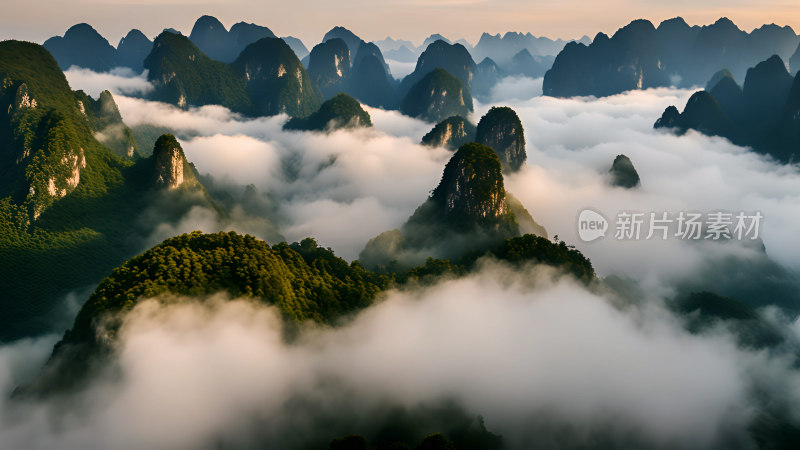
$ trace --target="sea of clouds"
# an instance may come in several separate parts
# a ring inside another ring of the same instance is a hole
[[[280,447],[296,445],[323,420],[332,420],[331,436],[371,432],[371,419],[396,406],[412,409],[440,401],[455,401],[467,414],[483,416],[487,429],[502,435],[511,448],[584,446],[600,434],[617,447],[686,448],[752,448],[748,430],[767,399],[786,403],[789,416],[799,420],[800,381],[790,353],[741,349],[724,326],[702,335],[690,334],[662,302],[688,284],[734,292],[742,281],[758,281],[776,267],[792,278],[800,266],[800,242],[793,238],[800,211],[800,176],[794,166],[784,166],[724,140],[691,133],[681,137],[651,127],[667,105],[684,106],[692,90],[653,89],[604,98],[558,99],[541,97],[541,80],[507,78],[493,89],[493,102],[475,104],[474,123],[493,105],[512,106],[525,127],[528,160],[520,172],[505,177],[506,188],[518,197],[538,222],[589,257],[600,276],[616,275],[633,281],[643,292],[632,305],[539,267],[512,268],[488,262],[473,275],[428,286],[391,291],[349,323],[334,329],[307,326],[295,342],[284,342],[274,309],[216,295],[204,301],[165,305],[145,300],[125,319],[112,374],[102,374],[74,401],[0,402],[0,448],[217,448],[220,442],[242,447],[251,437]],[[93,95],[111,88],[127,126],[153,124],[172,129],[199,172],[232,189],[253,184],[266,204],[264,214],[222,223],[210,210],[195,209],[177,223],[163,224],[150,244],[183,231],[233,229],[274,241],[276,234],[291,242],[310,236],[348,260],[355,259],[368,240],[383,231],[399,227],[436,186],[451,152],[418,145],[433,124],[368,107],[375,128],[324,134],[281,131],[285,116],[249,119],[212,105],[187,111],[129,96],[147,90],[146,79],[67,71],[71,85]],[[621,241],[612,236],[584,244],[577,235],[577,215],[588,206],[611,218],[619,211],[759,211],[765,216],[758,243],[687,242],[680,239]],[[7,393],[34,374],[51,351],[54,337],[20,341],[0,348],[0,391]],[[642,178],[642,187],[633,190],[611,187],[607,172],[617,154],[629,155]],[[790,342],[797,342],[800,324],[774,310],[762,311]],[[732,261],[741,271],[723,275],[714,269]],[[269,222],[276,232],[259,234],[253,221]]]

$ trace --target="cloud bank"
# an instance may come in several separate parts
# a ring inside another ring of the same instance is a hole
[[[679,137],[652,129],[652,123],[668,104],[684,105],[692,90],[652,89],[603,99],[557,99],[535,96],[538,80],[506,79],[495,89],[493,102],[476,104],[475,121],[493,105],[510,105],[522,118],[528,144],[528,162],[519,173],[506,176],[506,186],[550,232],[575,245],[591,259],[600,276],[618,274],[643,288],[632,304],[589,290],[540,267],[517,271],[489,264],[473,276],[428,287],[389,292],[381,302],[338,329],[304,328],[296,342],[284,343],[275,311],[246,301],[218,297],[168,306],[145,300],[126,320],[111,374],[103,374],[73,401],[0,404],[0,446],[14,448],[213,448],[265,444],[286,448],[313,442],[323,447],[330,438],[351,433],[377,433],[396,407],[418,412],[452,400],[469,416],[482,416],[489,431],[501,434],[511,448],[561,448],[601,442],[621,448],[753,448],[747,428],[774,408],[796,422],[800,381],[792,362],[800,325],[771,308],[761,313],[783,331],[791,345],[768,352],[741,349],[723,325],[701,335],[690,335],[660,303],[690,281],[703,282],[703,289],[730,287],[732,282],[712,269],[733,267],[727,276],[748,281],[772,277],[753,270],[769,261],[758,245],[689,243],[678,240],[622,242],[607,238],[588,245],[578,240],[575,220],[580,210],[589,206],[611,217],[618,211],[761,211],[765,217],[761,235],[768,256],[794,272],[800,265],[793,232],[800,208],[800,178],[795,167],[782,166],[723,140],[692,133]],[[267,219],[290,242],[309,235],[351,260],[370,238],[403,223],[437,183],[450,152],[418,146],[419,139],[432,125],[383,110],[369,109],[376,128],[327,134],[282,132],[283,117],[247,119],[215,106],[184,110],[118,94],[117,101],[127,125],[156,124],[176,131],[190,161],[217,186],[240,194],[253,184],[258,192],[241,217]],[[26,341],[0,348],[0,388],[7,393],[45,359],[51,341]],[[153,242],[190,229],[226,227],[202,207],[156,229]],[[616,154],[629,155],[642,178],[642,188],[631,190],[609,187],[607,173]],[[325,437],[308,432],[325,429]]]
[[[687,334],[677,320],[655,302],[618,309],[611,300],[541,266],[516,270],[488,262],[478,274],[429,287],[389,292],[383,300],[338,329],[306,327],[292,344],[284,342],[276,310],[248,301],[216,296],[201,301],[173,302],[144,301],[125,319],[112,369],[100,376],[76,400],[6,404],[0,425],[0,445],[7,448],[208,448],[262,445],[290,448],[351,433],[374,434],[391,409],[415,410],[453,401],[468,415],[481,415],[490,431],[501,434],[508,448],[579,448],[603,438],[609,447],[686,448],[752,448],[746,429],[771,400],[797,405],[800,379],[785,357],[739,349],[722,329],[701,336]]]

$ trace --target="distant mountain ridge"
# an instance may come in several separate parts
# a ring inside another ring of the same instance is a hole
[[[658,128],[670,128],[682,133],[690,129],[709,135],[723,136],[738,145],[753,147],[757,151],[771,156],[783,162],[795,161],[799,155],[800,141],[800,73],[792,78],[780,56],[775,55],[747,70],[743,87],[738,86],[730,71],[720,71],[710,80],[711,89],[696,92],[689,100],[682,113],[674,106],[668,107],[654,126]]]
[[[800,39],[790,27],[779,27],[773,24],[763,26],[750,33],[741,30],[727,18],[721,18],[713,24],[704,26],[689,26],[681,17],[662,22],[657,28],[650,21],[638,19],[621,28],[611,37],[599,32],[590,45],[572,42],[567,44],[556,58],[551,69],[544,75],[543,90],[544,95],[559,97],[584,96],[608,96],[631,90],[668,86],[686,87],[703,84],[720,69],[727,68],[738,78],[744,78],[746,69],[774,54],[787,60],[800,43]]]

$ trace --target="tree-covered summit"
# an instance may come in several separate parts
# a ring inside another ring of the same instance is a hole
[[[451,116],[458,115],[466,117],[471,113],[471,100],[468,92],[460,80],[443,69],[436,68],[423,77],[411,87],[400,105],[400,111],[412,117],[416,117],[433,122],[439,122]]]
[[[504,106],[502,107],[493,107],[479,121],[476,132],[476,141],[494,149],[507,172],[518,171],[527,159],[524,129],[521,121],[513,109]]]
[[[535,221],[521,203],[505,191],[501,162],[494,150],[484,145],[473,142],[462,145],[445,166],[441,180],[428,199],[423,202],[400,229],[387,231],[370,240],[359,256],[366,267],[376,267],[394,264],[406,268],[421,264],[429,256],[446,259],[457,258],[469,252],[483,253],[506,239],[519,236],[524,232],[546,236],[546,230]]]
[[[475,140],[476,126],[474,125],[465,118],[461,116],[452,116],[440,122],[421,139],[421,144],[434,147],[445,147],[452,150],[456,150],[464,144]]]
[[[343,93],[341,93],[324,102],[319,109],[308,117],[304,118],[295,118],[291,119],[284,125],[284,129],[291,130],[320,131],[331,131],[343,128],[360,128],[372,126],[370,115],[362,108],[360,103],[352,97]]]
[[[163,32],[155,39],[152,50],[145,60],[144,67],[149,71],[148,79],[155,87],[152,97],[156,100],[167,102],[182,108],[215,104],[225,106],[235,112],[248,113],[252,110],[252,103],[247,94],[247,86],[245,78],[237,76],[228,64],[213,60],[204,53],[191,41],[186,37],[168,32]]]
[[[295,53],[282,39],[268,37],[259,40],[247,46],[232,64],[232,68],[238,76],[247,80],[247,92],[253,103],[254,115],[273,115],[285,113],[293,117],[305,117],[318,109],[321,103],[321,95]]]

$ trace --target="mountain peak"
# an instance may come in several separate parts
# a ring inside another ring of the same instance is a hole
[[[69,28],[65,33],[64,37],[90,37],[94,38],[97,37],[101,38],[105,40],[95,28],[90,25],[86,23],[79,23]]]
[[[55,58],[63,71],[74,65],[100,72],[107,71],[116,66],[117,54],[116,49],[90,25],[85,23],[81,23],[73,26],[67,30],[63,37],[55,36],[45,41],[43,45]]]
[[[158,138],[155,144],[152,157],[154,164],[153,178],[155,187],[171,190],[176,189],[185,185],[198,184],[198,183],[186,159],[183,149],[173,134],[164,134]]]
[[[125,37],[121,38],[120,43],[131,40],[136,40],[140,41],[142,40],[150,42],[146,35],[138,29],[131,29],[126,35]]]
[[[341,39],[347,46],[350,52],[350,61],[352,62],[355,57],[362,39],[347,28],[340,26],[336,26],[326,33],[323,38],[322,43],[326,42],[333,39]]]
[[[350,73],[351,67],[351,51],[346,42],[341,38],[331,38],[313,47],[310,53],[308,63],[308,72],[312,80],[320,89],[324,97],[329,98],[342,91],[344,82]]]
[[[290,120],[284,125],[284,129],[294,130],[317,131],[332,131],[344,128],[363,128],[372,126],[371,118],[358,101],[349,95],[341,93],[324,102],[317,111],[306,118],[294,118]]]
[[[433,147],[445,147],[454,150],[469,142],[474,140],[476,132],[476,127],[466,119],[460,116],[452,116],[440,122],[422,138],[421,144]]]
[[[431,44],[438,41],[442,41],[446,43],[447,44],[452,44],[452,42],[448,39],[440,34],[436,33],[427,37],[423,42],[422,47],[426,48]]]
[[[197,19],[192,30],[191,35],[202,30],[219,30],[227,32],[227,30],[223,24],[215,17],[208,15],[203,15]]]
[[[143,69],[143,64],[144,60],[152,49],[153,42],[148,39],[139,29],[133,29],[128,32],[126,36],[121,39],[117,47],[117,61],[118,65],[130,68],[139,74]]]
[[[738,33],[743,31],[732,21],[726,17],[721,17],[711,25],[704,27],[709,29],[720,30]]]
[[[525,147],[525,139],[523,126],[518,116],[514,110],[508,107],[493,107],[481,119],[477,126],[476,141],[493,149],[497,154],[505,170],[511,172],[519,170],[527,158]]]
[[[461,146],[446,165],[441,181],[431,196],[432,200],[442,205],[446,217],[453,219],[453,224],[464,224],[463,219],[469,219],[469,222],[495,223],[509,211],[505,199],[505,191],[500,161],[495,152],[487,146],[476,143],[469,143]]]
[[[611,181],[612,185],[629,189],[637,187],[640,185],[640,178],[630,159],[624,154],[616,155],[609,173],[612,177]]]
[[[200,106],[212,104],[218,104],[240,113],[251,113],[252,103],[246,92],[246,80],[236,75],[230,65],[213,60],[200,49],[194,42],[182,35],[176,35],[169,32],[162,32],[155,40],[151,51],[143,63],[148,72],[148,79],[155,88],[151,95],[153,99],[173,104],[186,110],[191,106]],[[214,73],[214,77],[206,76],[210,73]]]
[[[729,78],[735,81],[733,74],[727,69],[722,69],[715,73],[708,82],[705,87],[705,91],[711,92],[714,87],[721,81],[726,78]]]
[[[266,37],[248,45],[231,65],[234,71],[238,76],[247,80],[247,89],[253,104],[255,114],[268,116],[285,113],[292,117],[305,117],[317,110],[321,103],[321,98],[308,73],[290,47],[283,39]]]
[[[197,19],[190,33],[189,38],[194,44],[208,56],[216,61],[231,62],[236,56],[236,45],[233,38],[225,27],[219,20],[214,17],[205,15]]]
[[[661,31],[663,29],[689,29],[690,27],[686,21],[682,17],[678,16],[678,17],[667,19],[661,22],[657,28],[658,31]]]
[[[438,66],[410,88],[400,107],[401,112],[412,117],[417,117],[436,122],[440,121],[453,115],[467,116],[471,111],[471,101],[467,104],[467,97],[468,93],[459,79]]]

